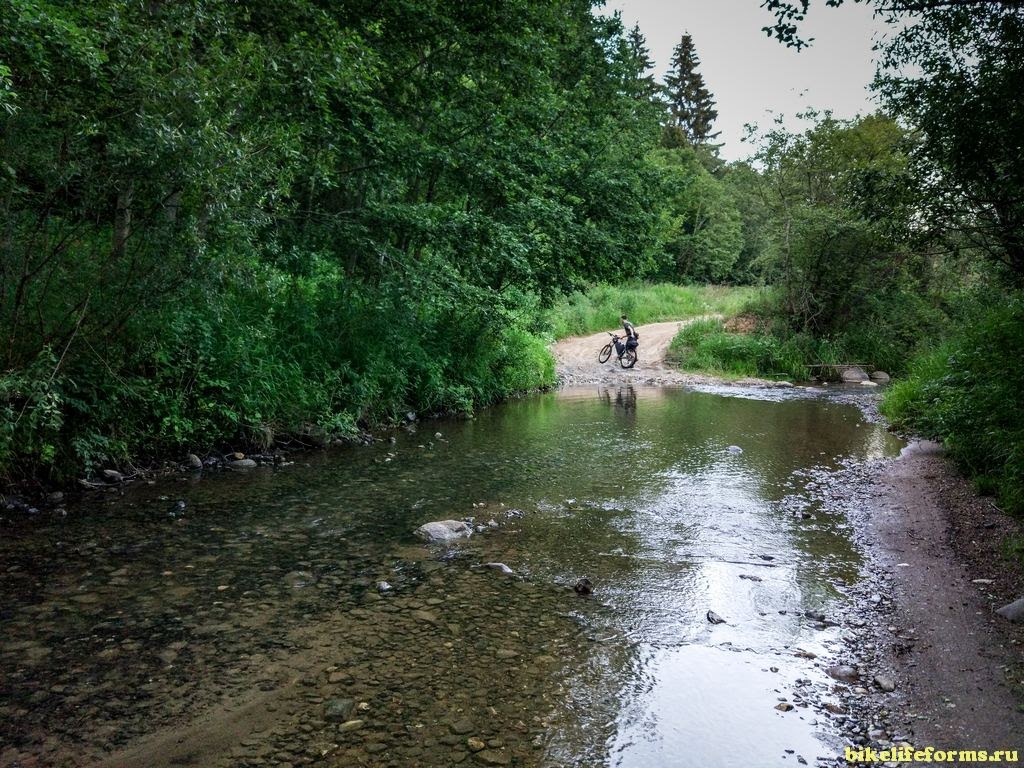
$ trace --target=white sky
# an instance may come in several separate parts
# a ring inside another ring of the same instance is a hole
[[[828,8],[822,0],[813,1],[807,19],[801,27],[803,37],[814,37],[813,45],[799,52],[767,37],[761,28],[775,21],[772,14],[760,7],[760,0],[609,0],[602,14],[620,11],[627,30],[638,22],[655,62],[654,73],[660,80],[669,68],[672,52],[685,30],[691,34],[701,63],[700,70],[715,100],[719,115],[714,127],[721,132],[722,156],[729,161],[750,155],[750,144],[741,143],[744,123],[756,123],[766,128],[778,113],[786,116],[786,127],[796,130],[802,127],[794,114],[804,108],[831,109],[838,118],[847,118],[874,110],[867,88],[875,72],[874,42],[886,29],[884,22],[873,20],[870,8],[849,1],[838,8]]]

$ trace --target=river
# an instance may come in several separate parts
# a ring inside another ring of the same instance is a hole
[[[177,477],[98,494],[32,520],[4,519],[0,543],[0,766],[109,766],[464,765],[674,767],[787,766],[838,755],[841,727],[820,709],[832,686],[822,664],[844,640],[843,611],[865,567],[850,520],[823,490],[843,467],[898,454],[903,444],[849,403],[805,391],[587,387],[522,398],[462,420],[422,422],[366,447],[300,454],[291,466]],[[448,548],[428,548],[411,533],[423,521],[472,518],[481,532]],[[571,588],[581,576],[594,582],[594,594],[581,598]],[[516,575],[474,567],[485,562],[504,562]]]

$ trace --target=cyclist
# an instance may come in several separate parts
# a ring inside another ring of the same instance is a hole
[[[620,318],[625,332],[625,336],[626,340],[624,345],[616,339],[616,352],[620,357],[626,349],[635,349],[638,345],[638,335],[632,323],[628,319],[624,313]]]

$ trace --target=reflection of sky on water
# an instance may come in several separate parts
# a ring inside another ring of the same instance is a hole
[[[593,443],[639,480],[612,498],[575,499],[576,507],[599,506],[619,538],[619,549],[587,565],[612,613],[609,623],[620,627],[634,647],[633,667],[620,692],[622,709],[611,745],[612,764],[623,768],[774,765],[787,758],[786,748],[804,753],[809,761],[832,750],[817,740],[805,709],[783,715],[774,708],[786,683],[819,675],[806,660],[793,659],[792,647],[822,652],[832,633],[812,630],[800,616],[805,609],[827,609],[837,597],[833,579],[855,580],[860,561],[841,517],[828,515],[805,498],[807,485],[845,463],[896,455],[900,443],[880,427],[866,422],[855,407],[773,391],[764,399],[749,391],[734,397],[663,389],[628,391],[567,392],[559,397],[580,410],[595,398],[612,411],[604,420],[588,419]],[[727,619],[724,625],[711,625],[705,617],[709,609]],[[743,453],[728,453],[729,445],[739,445]]]
[[[0,554],[11,567],[1,575],[8,643],[29,642],[53,648],[46,674],[81,668],[89,676],[107,635],[152,644],[154,651],[184,637],[213,664],[225,663],[214,647],[188,633],[208,625],[228,627],[239,654],[251,640],[243,622],[266,618],[283,638],[335,604],[328,592],[295,590],[282,580],[289,572],[309,571],[317,582],[356,596],[377,578],[403,578],[412,530],[427,520],[470,517],[503,519],[503,528],[460,545],[461,558],[431,565],[457,570],[470,561],[502,561],[538,585],[570,585],[585,574],[598,586],[593,601],[578,601],[569,589],[556,618],[574,617],[589,638],[588,658],[561,699],[563,729],[554,729],[549,752],[572,764],[574,756],[594,754],[589,741],[609,735],[614,766],[776,765],[780,747],[813,750],[813,728],[797,714],[774,711],[778,691],[797,677],[814,676],[806,661],[793,658],[786,645],[820,650],[827,636],[808,627],[796,614],[837,600],[833,579],[855,580],[860,562],[841,517],[808,502],[808,488],[846,461],[895,455],[900,443],[849,405],[773,392],[769,400],[681,390],[594,387],[523,398],[461,420],[423,423],[368,448],[298,455],[295,466],[201,479],[182,477],[127,489],[124,496],[99,497],[61,520],[40,521],[23,530],[8,530]],[[525,615],[536,614],[537,628],[553,620],[549,608],[516,606]],[[469,600],[446,617],[472,625]],[[710,608],[728,622],[712,627],[704,617]],[[170,515],[178,498],[187,501],[184,517]],[[721,756],[730,747],[746,761],[732,763]],[[486,652],[466,665],[492,663]],[[85,592],[91,602],[65,607]],[[108,634],[84,632],[96,622]],[[137,665],[138,676],[161,673]],[[431,691],[405,691],[429,700]]]

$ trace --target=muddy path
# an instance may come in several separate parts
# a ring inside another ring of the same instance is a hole
[[[900,461],[889,463],[873,480],[870,543],[891,583],[894,603],[891,613],[889,659],[897,678],[907,686],[906,700],[918,740],[922,744],[969,749],[1024,749],[1024,628],[1002,618],[994,611],[1024,591],[1021,568],[1008,562],[1001,551],[1002,542],[1021,533],[1021,525],[996,509],[990,500],[977,495],[935,443],[912,443]]]

